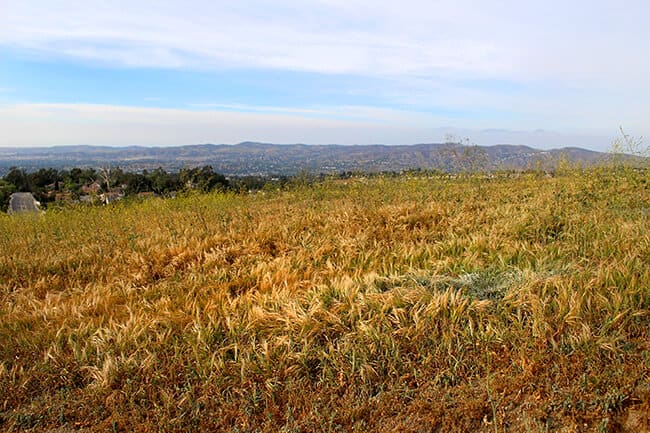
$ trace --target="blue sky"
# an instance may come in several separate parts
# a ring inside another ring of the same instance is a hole
[[[616,137],[620,125],[633,136],[649,135],[650,60],[644,55],[650,36],[645,17],[650,16],[650,4],[642,1],[585,1],[559,2],[408,0],[400,2],[360,0],[255,0],[244,2],[198,1],[80,1],[0,0],[0,132],[0,146],[45,146],[71,144],[139,145],[167,145],[201,143],[233,143],[249,140],[284,143],[402,144],[443,141],[449,134],[481,144],[512,143],[541,147],[580,146],[605,151]]]

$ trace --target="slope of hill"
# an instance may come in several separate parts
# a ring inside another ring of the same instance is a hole
[[[601,170],[547,178],[533,174],[514,177],[380,176],[336,180],[263,194],[213,194],[49,211],[39,217],[0,216],[0,431],[54,431],[377,432],[647,432],[650,424],[650,196],[648,172],[630,170],[613,175]]]
[[[571,148],[543,151],[525,146],[502,145],[468,148],[455,144],[377,145],[309,145],[299,144],[285,145],[246,142],[235,145],[192,145],[173,147],[137,147],[66,146],[47,148],[0,148],[0,177],[13,165],[31,170],[44,167],[65,168],[91,166],[117,165],[126,170],[135,171],[160,167],[174,171],[187,166],[211,165],[215,170],[226,175],[277,174],[292,175],[304,170],[315,173],[326,173],[348,171],[401,171],[411,169],[452,169],[463,164],[464,154],[469,150],[479,149],[487,158],[485,167],[528,168],[538,163],[551,164],[563,155],[573,162],[579,161],[589,164],[602,159],[604,154],[583,149]]]

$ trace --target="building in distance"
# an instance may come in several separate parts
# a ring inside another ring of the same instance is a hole
[[[10,197],[8,209],[8,214],[13,214],[29,212],[38,212],[40,203],[35,199],[31,192],[19,192],[17,193],[13,193]]]

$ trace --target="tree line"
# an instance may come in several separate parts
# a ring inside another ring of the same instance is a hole
[[[13,167],[0,180],[0,210],[6,212],[11,194],[15,192],[31,192],[43,206],[63,197],[68,201],[77,201],[84,195],[93,194],[97,195],[116,191],[125,197],[134,196],[140,193],[151,193],[162,196],[167,196],[192,190],[202,192],[219,191],[241,191],[260,190],[271,184],[282,185],[289,180],[286,176],[273,177],[261,176],[249,176],[229,178],[215,171],[209,166],[192,168],[184,168],[177,172],[169,172],[161,168],[139,172],[130,172],[117,168],[74,168],[67,170],[58,170],[54,168],[42,168],[37,171],[29,172],[21,168]],[[92,192],[87,191],[93,186]]]

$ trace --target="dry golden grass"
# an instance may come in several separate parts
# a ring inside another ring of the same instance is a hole
[[[38,217],[0,217],[0,390],[0,429],[8,431],[343,431],[525,431],[650,431],[650,192],[644,172],[612,173],[592,171],[550,178],[528,175],[516,178],[448,179],[434,177],[362,178],[324,183],[261,195],[212,194],[95,208],[83,207],[50,212]]]

